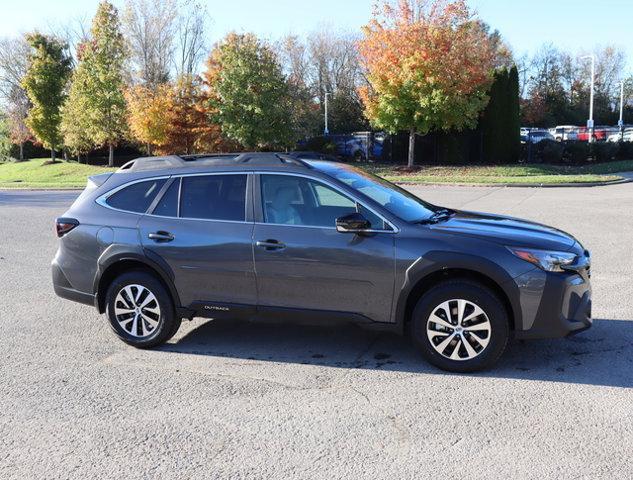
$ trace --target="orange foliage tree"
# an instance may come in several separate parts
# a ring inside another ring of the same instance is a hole
[[[376,5],[373,18],[363,29],[364,35],[359,44],[359,49],[367,74],[369,85],[360,89],[366,115],[374,126],[392,132],[409,130],[409,146],[408,165],[413,166],[416,133],[424,134],[434,129],[461,129],[475,126],[478,116],[488,102],[487,91],[491,82],[494,63],[494,48],[485,32],[470,12],[464,0],[380,0]]]
[[[167,144],[170,127],[169,111],[171,106],[172,87],[168,84],[162,84],[153,89],[143,85],[137,85],[130,88],[126,93],[126,99],[128,106],[128,121],[131,133],[134,139],[146,146],[148,155],[151,155],[153,148],[162,149]]]
[[[231,147],[222,137],[220,127],[211,120],[206,104],[207,98],[200,77],[187,75],[178,78],[172,83],[164,83],[151,88],[141,85],[134,86],[127,91],[126,96],[128,105],[130,130],[135,140],[147,146],[148,154],[190,154],[194,153],[224,151]]]

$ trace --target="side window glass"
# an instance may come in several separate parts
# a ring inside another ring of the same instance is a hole
[[[319,227],[334,227],[336,218],[358,211],[357,204],[353,200],[334,189],[320,182],[300,177],[285,175],[270,175],[262,174],[261,179],[262,202],[264,209],[264,221],[268,223],[286,225],[297,225]],[[371,222],[372,228],[383,229],[383,223],[382,219],[368,210],[362,208],[361,212]]]
[[[155,179],[136,183],[122,189],[108,197],[105,203],[113,208],[138,213],[145,213],[156,196],[166,181],[165,179]]]
[[[314,184],[314,190],[318,205],[326,207],[335,207],[355,209],[355,202],[348,198],[321,184]]]
[[[180,187],[180,179],[176,178],[171,184],[158,203],[152,213],[155,215],[170,217],[178,217],[178,199]]]
[[[187,218],[215,220],[240,221],[245,221],[246,193],[247,174],[219,174],[217,175],[182,177],[181,191],[180,217]]]

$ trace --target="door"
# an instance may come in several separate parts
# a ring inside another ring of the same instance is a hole
[[[386,229],[382,219],[333,187],[315,179],[287,174],[260,174],[255,192],[257,211],[253,238],[255,242],[254,254],[257,279],[259,305],[266,307],[359,313],[374,321],[389,322],[393,297],[394,279],[394,231]],[[360,210],[370,220],[373,228],[381,232],[363,235],[336,232],[335,218]]]
[[[257,299],[252,250],[252,240],[253,226],[252,213],[248,212],[247,186],[251,181],[248,174],[204,174],[176,178],[153,209],[152,214],[143,216],[139,224],[140,234],[144,248],[167,262],[174,274],[176,286],[183,306],[192,306],[199,311],[232,313],[233,307],[226,304],[240,304],[244,306],[255,306]]]

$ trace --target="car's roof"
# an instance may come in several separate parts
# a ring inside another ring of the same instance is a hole
[[[117,172],[134,172],[164,170],[194,169],[202,167],[234,167],[240,169],[251,168],[255,165],[260,166],[274,166],[278,167],[293,166],[307,168],[307,163],[296,154],[269,152],[244,152],[240,153],[214,154],[191,155],[179,156],[175,155],[158,157],[143,157],[132,160],[123,165]]]
[[[331,176],[328,172],[332,167],[339,168],[351,168],[344,163],[326,160],[302,159],[300,154],[296,154],[268,152],[247,152],[243,153],[197,155],[183,156],[145,157],[138,158],[125,164],[111,176],[111,180],[121,184],[129,181],[152,177],[238,171],[261,171],[295,173],[306,173],[311,172],[317,176],[325,175]]]

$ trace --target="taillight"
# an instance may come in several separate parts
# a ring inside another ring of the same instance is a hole
[[[76,219],[70,218],[61,218],[57,218],[55,223],[56,227],[56,232],[58,237],[61,237],[66,234],[80,224]]]

